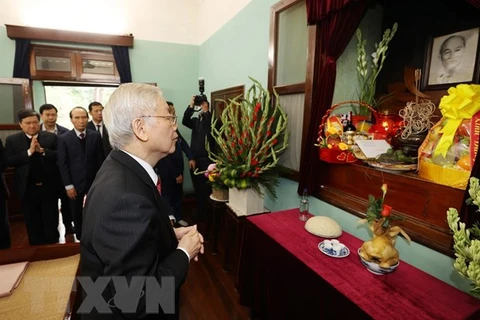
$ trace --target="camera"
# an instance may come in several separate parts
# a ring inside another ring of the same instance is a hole
[[[197,106],[199,106],[204,102],[208,102],[206,95],[203,94],[205,90],[205,82],[204,78],[200,77],[198,81],[200,94],[195,96],[194,100],[194,104]]]

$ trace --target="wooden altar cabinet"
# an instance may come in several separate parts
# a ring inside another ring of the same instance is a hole
[[[298,219],[298,208],[247,218],[240,258],[238,280],[240,296],[240,303],[251,308],[259,319],[404,319],[480,319],[480,301],[465,293],[402,261],[396,271],[390,274],[381,276],[372,274],[360,263],[357,250],[362,244],[361,240],[345,232],[338,239],[350,249],[350,254],[347,258],[338,259],[327,256],[320,252],[317,246],[323,239],[310,234],[304,228],[304,223]]]

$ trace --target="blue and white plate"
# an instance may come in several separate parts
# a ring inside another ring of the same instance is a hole
[[[332,249],[328,249],[324,248],[324,243],[323,241],[318,244],[318,246],[319,250],[323,253],[331,257],[336,258],[343,258],[347,257],[350,253],[350,250],[346,246],[341,250],[340,254],[338,254]]]

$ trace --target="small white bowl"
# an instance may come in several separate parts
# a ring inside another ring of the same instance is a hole
[[[361,262],[367,269],[369,271],[374,274],[378,275],[382,275],[390,273],[394,271],[398,266],[400,261],[399,261],[394,265],[388,268],[383,268],[379,266],[379,264],[372,262],[367,261],[362,258],[360,254],[360,247],[357,252],[359,258]]]

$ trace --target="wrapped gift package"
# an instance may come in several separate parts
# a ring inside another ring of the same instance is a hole
[[[425,140],[419,149],[419,176],[436,183],[460,189],[466,189],[477,151],[480,138],[480,85],[471,85],[461,84],[448,90],[449,95],[442,97],[439,107],[443,116],[430,130]]]

